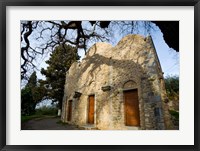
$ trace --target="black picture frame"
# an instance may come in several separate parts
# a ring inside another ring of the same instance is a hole
[[[47,150],[51,151],[56,150],[82,150],[80,151],[87,150],[124,150],[122,151],[131,150],[137,150],[141,151],[146,150],[153,151],[157,150],[170,151],[180,150],[181,151],[195,151],[200,150],[199,143],[199,115],[200,113],[198,109],[200,109],[199,104],[199,79],[198,81],[200,59],[199,52],[200,44],[199,40],[200,32],[200,4],[199,0],[108,0],[94,0],[96,1],[88,0],[29,0],[0,0],[0,11],[1,9],[0,18],[0,48],[1,46],[0,53],[0,149],[3,150]],[[194,126],[195,124],[194,131],[195,129],[194,138],[194,145],[143,145],[145,146],[137,145],[106,145],[108,146],[100,145],[102,146],[96,145],[75,145],[77,146],[69,145],[65,146],[63,145],[59,146],[53,145],[50,146],[46,145],[7,145],[6,142],[6,7],[9,6],[194,6],[194,21],[195,19],[194,26],[195,31],[194,34],[194,43],[195,49],[194,54],[195,52],[194,59],[195,57],[194,64],[194,77],[195,81],[194,90]]]

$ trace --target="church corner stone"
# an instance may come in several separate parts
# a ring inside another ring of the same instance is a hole
[[[163,74],[157,54],[151,37],[145,37],[138,35],[128,35],[121,39],[115,47],[113,47],[109,44],[105,43],[97,43],[89,49],[84,59],[80,62],[75,62],[70,68],[66,75],[65,91],[63,100],[61,120],[65,122],[89,129],[94,128],[94,129],[111,130],[160,130],[171,129],[171,121],[167,103],[164,102],[167,98],[164,83]],[[81,95],[74,97],[75,92]]]

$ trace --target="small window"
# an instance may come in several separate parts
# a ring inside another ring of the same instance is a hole
[[[159,109],[158,107],[154,109],[154,115],[156,116],[160,116],[161,115],[160,111],[161,113],[160,108]]]

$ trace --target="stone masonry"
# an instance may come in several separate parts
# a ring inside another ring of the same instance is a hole
[[[61,119],[62,121],[77,125],[81,127],[90,127],[103,130],[160,130],[171,129],[171,125],[170,116],[168,110],[166,92],[164,84],[163,74],[157,54],[151,36],[145,37],[138,35],[128,35],[121,39],[115,47],[106,43],[96,43],[89,49],[84,59],[80,62],[73,63],[66,75],[65,94],[63,100],[62,114]],[[127,126],[125,123],[125,113],[124,92],[127,90],[133,90],[136,89],[137,91],[139,106],[138,105],[139,113],[139,126]],[[94,124],[88,124],[88,100],[90,95],[94,95]],[[71,111],[69,111],[69,100],[72,104]],[[72,118],[68,119],[69,113]]]

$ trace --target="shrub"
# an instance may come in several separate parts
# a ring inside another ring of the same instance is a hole
[[[56,117],[57,113],[57,109],[56,108],[48,107],[44,106],[44,107],[37,109],[36,110],[35,114],[38,115],[53,115],[54,116],[55,115]]]
[[[175,119],[176,120],[178,121],[179,119],[179,112],[173,110],[169,110],[170,113]]]

